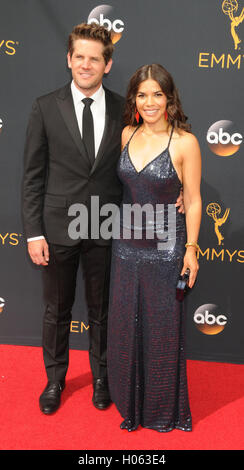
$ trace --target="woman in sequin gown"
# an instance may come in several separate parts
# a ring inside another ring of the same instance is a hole
[[[197,140],[190,132],[171,76],[161,65],[153,64],[140,68],[133,76],[128,87],[126,113],[127,124],[122,135],[122,152],[118,167],[118,174],[123,186],[123,199],[120,210],[120,235],[113,240],[108,329],[108,375],[111,398],[124,420],[121,425],[121,429],[134,430],[139,426],[165,432],[176,428],[187,431],[193,429],[188,397],[185,349],[185,315],[183,303],[176,299],[176,287],[180,274],[190,269],[190,288],[194,284],[198,268],[196,251],[201,215],[200,178],[200,152]],[[137,216],[132,217],[130,226],[127,210],[135,204],[150,210],[142,211],[141,224]],[[183,183],[185,215],[174,207]],[[140,124],[135,126],[136,111],[140,117]],[[187,241],[190,245],[185,247]]]

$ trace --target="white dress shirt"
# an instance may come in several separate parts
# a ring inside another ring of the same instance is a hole
[[[105,92],[102,84],[99,89],[90,97],[94,100],[90,108],[92,113],[94,124],[95,153],[96,158],[99,149],[103,134],[105,125],[105,113],[106,109],[105,98]],[[84,105],[82,101],[86,97],[75,85],[73,80],[71,86],[71,91],[73,99],[76,116],[78,123],[79,128],[82,138],[82,121]],[[45,237],[41,235],[36,237],[28,238],[27,241],[39,240]]]

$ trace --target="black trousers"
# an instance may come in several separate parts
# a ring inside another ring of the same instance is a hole
[[[48,381],[59,381],[64,379],[67,372],[69,360],[69,335],[72,316],[71,312],[75,297],[77,271],[81,260],[83,272],[88,313],[90,347],[89,348],[89,357],[93,378],[102,378],[107,377],[107,325],[111,253],[111,246],[96,245],[93,240],[83,240],[77,245],[71,247],[49,244],[50,259],[48,266],[43,267],[43,276],[44,298],[46,306],[43,323],[43,355]]]

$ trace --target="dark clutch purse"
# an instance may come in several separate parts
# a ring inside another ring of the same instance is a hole
[[[189,268],[187,268],[186,272],[179,278],[176,289],[176,299],[182,302],[188,290],[188,284],[190,272]]]

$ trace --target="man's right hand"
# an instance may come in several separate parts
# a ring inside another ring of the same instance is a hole
[[[49,248],[47,243],[45,239],[42,239],[38,240],[28,241],[28,252],[31,258],[34,264],[46,266],[48,265],[49,257]]]

